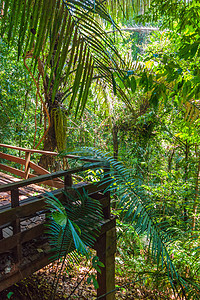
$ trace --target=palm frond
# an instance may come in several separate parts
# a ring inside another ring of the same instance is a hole
[[[121,208],[123,220],[132,224],[138,234],[146,234],[146,240],[149,246],[149,251],[157,264],[157,266],[162,268],[166,273],[173,289],[179,286],[184,294],[186,292],[191,292],[191,290],[199,290],[199,287],[195,287],[195,285],[181,277],[176,268],[171,257],[171,248],[176,240],[177,234],[177,229],[169,224],[167,220],[160,220],[158,212],[148,192],[144,188],[140,179],[135,179],[132,175],[130,170],[124,167],[122,163],[115,160],[107,154],[104,154],[100,151],[89,147],[78,152],[79,155],[83,154],[84,156],[95,157],[106,161],[111,168],[102,181],[102,183],[106,182],[109,185],[106,191],[114,191],[120,200],[117,207]]]
[[[133,19],[133,17],[134,17],[139,14],[143,14],[149,7],[151,2],[150,0],[139,0],[135,1],[131,0],[124,0],[118,1],[109,0],[105,1],[105,6],[109,12],[113,17],[113,18],[121,21],[121,20],[125,21]]]
[[[50,210],[48,217],[49,221],[47,225],[47,232],[49,236],[49,241],[53,254],[50,259],[53,261],[57,260],[57,267],[52,288],[51,299],[54,299],[55,294],[57,287],[63,268],[70,262],[74,262],[78,264],[80,255],[85,256],[88,260],[91,256],[89,248],[90,248],[94,245],[100,229],[100,222],[103,218],[101,205],[98,200],[91,199],[84,190],[82,195],[75,189],[71,189],[71,193],[63,190],[63,198],[62,202],[51,193],[46,193],[45,199],[47,208]]]
[[[53,260],[57,259],[62,256],[66,256],[66,254],[74,250],[83,255],[87,256],[89,252],[87,247],[92,247],[95,241],[99,231],[100,225],[100,221],[102,218],[101,204],[96,200],[92,199],[85,193],[82,195],[77,191],[73,188],[73,197],[69,192],[63,191],[64,198],[66,199],[62,202],[58,199],[51,193],[46,194],[46,200],[47,206],[51,211],[49,215],[50,222],[48,225],[48,232],[50,236],[50,243],[52,247],[52,251],[54,252]]]
[[[95,72],[96,76],[100,75],[103,79],[107,81],[111,87],[113,86],[112,75],[114,72],[116,77],[123,78],[124,63],[114,45],[113,41],[110,37],[102,28],[96,18],[97,15],[108,22],[114,23],[101,1],[85,1],[81,0],[75,1],[49,0],[45,1],[31,0],[24,1],[18,0],[11,0],[6,2],[1,20],[1,34],[7,37],[9,43],[12,44],[17,40],[18,46],[18,57],[27,52],[32,59],[33,71],[40,57],[43,56],[44,71],[42,75],[44,80],[47,80],[48,88],[48,92],[54,101],[56,94],[60,87],[66,91],[65,102],[67,102],[69,113],[74,106],[77,114],[79,110],[82,115],[85,106],[90,86]],[[131,106],[130,102],[118,85],[115,91]]]
[[[194,123],[199,117],[200,106],[199,105],[199,100],[188,100],[188,101],[184,103],[185,113],[184,117],[185,121],[189,122],[190,124],[194,124]],[[182,102],[181,104],[183,104]]]

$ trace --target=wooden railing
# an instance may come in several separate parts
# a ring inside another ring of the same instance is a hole
[[[34,197],[19,201],[19,188],[26,187],[32,184],[36,184],[47,181],[52,180],[56,178],[64,177],[64,189],[71,187],[70,175],[86,170],[88,170],[88,166],[81,166],[83,167],[74,168],[69,170],[61,171],[56,172],[51,174],[42,175],[24,180],[8,184],[0,185],[0,192],[11,192],[11,209],[7,206],[3,206],[0,211],[0,227],[8,224],[8,223],[12,224],[13,230],[13,235],[20,233],[20,218],[24,218],[37,212],[39,212],[44,209],[45,204],[44,197]],[[87,185],[87,190],[91,192],[97,189],[94,184]],[[93,169],[97,168],[104,167],[102,163],[96,163],[89,167]],[[62,190],[57,190],[53,193],[59,196]],[[21,254],[17,250],[17,257],[20,258]],[[0,252],[2,251],[1,242],[0,244]],[[103,189],[103,187],[100,188]],[[10,244],[13,245],[13,243]]]
[[[57,152],[53,152],[40,150],[23,148],[4,144],[0,144],[0,147],[10,149],[17,150],[20,152],[25,152],[25,158],[23,158],[8,154],[1,152],[0,153],[0,158],[3,159],[20,164],[22,166],[24,166],[24,170],[15,168],[7,165],[5,164],[0,163],[0,169],[2,170],[18,176],[25,179],[37,177],[39,175],[43,175],[50,174],[50,172],[35,163],[31,161],[31,154],[37,154],[58,157],[59,154]],[[44,184],[58,188],[62,188],[64,185],[63,181],[60,179],[56,179],[54,178],[53,180],[49,180],[49,179],[42,182]],[[78,156],[72,155],[66,155],[65,158],[74,159],[80,158]],[[86,159],[82,158],[83,161],[92,162],[97,162],[100,160],[92,159]],[[36,174],[30,173],[31,168]]]
[[[28,186],[32,184],[36,184],[56,178],[64,177],[64,187],[76,200],[77,196],[77,192],[71,188],[71,183],[70,176],[89,169],[101,169],[106,170],[106,175],[108,168],[103,162],[96,162],[96,163],[84,165],[83,166],[67,170],[59,171],[49,174],[42,175],[32,178],[15,182],[8,184],[0,185],[0,192],[11,192],[11,207],[5,206],[0,207],[0,231],[2,232],[6,228],[11,227],[13,232],[10,237],[4,238],[2,233],[0,235],[0,255],[4,253],[12,253],[15,260],[15,265],[20,266],[21,264],[20,270],[16,269],[15,270],[15,274],[18,270],[18,276],[11,273],[6,276],[2,282],[2,287],[0,287],[0,291],[20,279],[30,273],[44,266],[49,263],[49,254],[44,250],[43,256],[27,268],[23,268],[23,262],[22,258],[23,256],[22,245],[41,236],[44,232],[44,228],[43,223],[45,220],[39,224],[35,225],[31,228],[21,231],[21,223],[25,220],[29,219],[34,216],[43,214],[44,215],[46,211],[45,198],[45,194],[32,197],[19,201],[19,189]],[[115,226],[115,219],[106,221],[110,217],[110,197],[108,193],[104,195],[102,192],[106,188],[108,184],[102,184],[101,182],[93,184],[84,182],[84,183],[75,185],[77,191],[81,194],[87,192],[89,195],[92,194],[94,199],[98,199],[102,205],[105,222],[103,224],[102,231],[101,229],[102,234],[111,229]],[[57,198],[62,199],[63,195],[63,189],[57,189],[52,192]],[[0,282],[2,280],[0,275]]]
[[[115,267],[116,233],[115,229],[116,223],[115,217],[110,214],[110,193],[105,191],[110,181],[90,183],[86,182],[80,182],[72,187],[72,176],[89,169],[100,169],[104,171],[104,177],[109,176],[109,166],[103,162],[97,159],[81,159],[87,163],[80,167],[55,172],[51,174],[46,170],[38,166],[30,160],[32,153],[43,154],[57,156],[57,152],[50,152],[28,149],[0,144],[0,147],[9,148],[26,152],[25,159],[1,152],[0,157],[25,166],[24,171],[14,168],[5,170],[26,179],[0,186],[0,192],[10,192],[11,196],[11,205],[7,204],[0,207],[0,258],[3,256],[13,257],[14,261],[14,268],[7,273],[0,273],[0,292],[48,264],[52,255],[45,230],[45,216],[47,211],[45,199],[45,194],[29,197],[19,201],[20,190],[32,184],[37,185],[41,183],[48,182],[55,184],[55,180],[60,183],[61,177],[65,177],[62,181],[62,187],[76,199],[78,194],[88,193],[91,198],[99,200],[102,206],[104,218],[101,222],[101,229],[100,234],[94,246],[100,261],[104,263],[105,268],[101,268],[101,273],[96,274],[99,285],[97,292],[97,297],[101,297],[102,300],[115,300],[114,294],[109,292],[115,289]],[[28,259],[25,255],[26,245],[29,245],[36,241],[35,249],[36,253],[34,255],[28,254]],[[52,191],[53,195],[61,200],[64,198],[63,189],[58,188]],[[34,217],[40,217],[40,222],[37,222],[28,228],[23,225]],[[38,173],[43,173],[38,176],[34,176],[29,171],[29,167]],[[12,233],[5,237],[5,233],[8,228]],[[67,158],[77,159],[77,156],[67,155]],[[39,247],[40,252],[37,252],[37,242],[41,243]],[[6,166],[1,164],[0,167],[3,171]]]

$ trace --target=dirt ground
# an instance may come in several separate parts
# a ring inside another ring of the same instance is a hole
[[[57,265],[54,263],[38,271],[31,276],[25,279],[14,285],[8,289],[0,293],[0,300],[5,300],[9,299],[14,300],[50,300],[54,292],[53,285]],[[96,292],[93,284],[88,284],[87,279],[89,272],[89,268],[82,265],[70,267],[72,268],[66,272],[62,272],[58,284],[54,299],[59,300],[69,299],[90,300],[97,299]],[[143,286],[136,285],[128,279],[124,278],[116,277],[116,291],[115,295],[117,300],[127,299],[142,299],[149,300],[147,299],[157,300],[170,299],[156,291],[152,291],[148,290]]]

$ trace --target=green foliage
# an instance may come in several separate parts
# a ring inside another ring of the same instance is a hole
[[[52,258],[53,260],[57,259],[62,256],[66,256],[66,254],[76,249],[78,253],[87,256],[89,253],[88,247],[92,247],[98,234],[99,224],[100,219],[101,220],[102,216],[100,203],[97,200],[91,199],[85,192],[82,196],[78,191],[74,190],[74,196],[71,196],[70,193],[64,191],[63,194],[65,198],[64,202],[62,203],[52,194],[48,194],[46,197],[46,202],[51,209],[50,217],[51,221],[48,226],[50,235],[50,242],[53,248],[52,251],[56,251]]]
[[[95,255],[92,259],[92,266],[94,269],[95,270],[100,273],[101,273],[101,271],[100,267],[105,267],[103,263],[98,260],[100,259],[96,256]],[[99,287],[99,284],[98,283],[95,275],[93,274],[91,274],[87,279],[87,283],[90,284],[91,282],[92,281],[95,288],[96,289],[100,288]]]
[[[119,216],[118,229],[119,246],[117,260],[136,272],[138,276],[143,276],[143,284],[154,288],[168,289],[171,283],[177,297],[177,293],[186,293],[186,298],[198,299],[199,295],[199,181],[199,101],[200,89],[199,38],[200,34],[199,11],[199,1],[168,1],[155,0],[150,2],[142,1],[74,1],[40,0],[16,1],[5,1],[4,16],[0,19],[3,38],[10,41],[10,51],[6,50],[5,42],[1,43],[0,59],[1,65],[0,77],[1,81],[0,100],[1,133],[6,141],[19,143],[28,146],[33,143],[33,116],[36,108],[36,121],[40,121],[41,110],[35,106],[35,97],[32,92],[25,101],[24,96],[29,88],[29,77],[23,70],[21,55],[30,55],[28,65],[36,77],[38,76],[37,63],[40,58],[44,67],[44,72],[38,82],[40,90],[44,89],[43,82],[46,77],[48,97],[56,100],[48,102],[47,106],[55,105],[52,111],[59,151],[65,149],[67,138],[67,148],[71,150],[81,145],[96,147],[109,152],[113,151],[113,124],[117,129],[118,156],[128,168],[97,151],[96,156],[108,160],[112,168],[111,176],[108,180],[113,194],[113,211]],[[53,237],[52,243],[59,243],[60,252],[65,255],[67,249],[78,249],[80,253],[87,255],[89,240],[83,234],[87,224],[86,218],[80,225],[80,219],[70,211],[68,204],[56,203],[51,217]],[[120,37],[117,26],[109,15],[114,16],[120,26],[135,24],[131,17],[139,13],[143,15],[140,19],[153,25],[159,25],[159,29],[156,33],[145,35],[138,32]],[[101,172],[90,171],[81,175],[88,180],[94,180],[102,176]],[[19,62],[14,64],[14,56],[18,56],[11,46],[17,43]],[[98,271],[101,266],[95,258],[92,266]],[[96,284],[95,277],[91,275],[87,281]],[[123,276],[128,268],[123,267],[119,273]],[[77,213],[79,203],[75,201],[74,208]],[[21,118],[25,103],[28,108]],[[42,133],[41,121],[37,133]],[[77,254],[73,252],[71,258],[77,259]],[[85,212],[89,209],[82,205],[81,209]],[[90,204],[91,211],[94,204],[88,200]],[[74,120],[78,115],[82,118]],[[87,102],[89,106],[84,111]],[[140,44],[145,40],[145,45]]]
[[[102,211],[100,203],[96,200],[90,198],[85,191],[82,196],[76,189],[70,191],[72,192],[63,191],[64,200],[62,202],[59,200],[51,193],[46,194],[45,202],[50,210],[48,217],[50,222],[47,225],[47,231],[49,235],[49,242],[53,253],[51,259],[53,261],[61,259],[61,266],[55,275],[52,293],[52,300],[55,294],[60,276],[65,264],[64,261],[72,262],[78,264],[80,260],[80,255],[90,259],[91,257],[90,249],[94,244],[98,235],[100,227],[100,222],[102,219]],[[96,256],[92,258],[92,266],[96,271],[100,272],[99,266],[103,267],[103,265]],[[97,280],[95,275],[91,275],[88,279],[88,282],[93,281],[95,288],[98,288]]]
[[[14,293],[13,292],[9,292],[7,295],[7,299],[10,299]]]
[[[34,135],[34,126],[33,122],[35,110],[35,97],[34,92],[30,78],[26,71],[24,70],[23,61],[21,60],[17,62],[16,59],[16,52],[14,48],[8,49],[4,39],[0,39],[0,64],[1,68],[0,73],[0,111],[1,125],[0,127],[1,141],[8,144],[16,143],[25,146],[32,147]],[[37,114],[37,119],[39,119],[39,114]]]
[[[173,201],[164,203],[156,202],[156,196],[153,192],[153,186],[145,186],[143,181],[134,177],[130,169],[126,169],[123,164],[96,150],[86,149],[84,153],[91,153],[97,157],[106,160],[110,165],[111,170],[103,181],[109,184],[108,190],[114,193],[116,199],[118,199],[115,206],[120,213],[119,214],[123,224],[128,223],[132,225],[136,234],[143,236],[146,246],[147,251],[152,257],[158,272],[161,272],[165,278],[167,277],[173,289],[188,295],[192,294],[197,296],[200,290],[198,283],[193,277],[192,273],[187,279],[184,274],[184,269],[180,268],[179,263],[183,257],[186,259],[187,247],[197,247],[198,243],[193,243],[193,236],[190,236],[190,230],[185,230],[184,222],[181,215],[178,215],[174,209]],[[165,188],[167,193],[168,189],[162,186],[161,190],[157,184],[157,198],[165,197],[163,194],[163,188]],[[126,252],[131,246],[134,252],[134,234],[131,241],[126,242]],[[181,196],[189,198],[190,194],[187,193]],[[178,194],[175,189],[173,182],[174,196]],[[180,239],[181,234],[185,234],[185,238]],[[175,251],[178,259],[173,259]],[[196,258],[199,252],[194,250]],[[163,216],[163,205],[166,213]],[[185,247],[186,239],[188,241],[186,249]],[[184,188],[179,186],[181,192]],[[182,258],[180,253],[183,254]],[[172,206],[170,208],[170,202]],[[190,243],[188,239],[190,237]],[[195,272],[195,269],[191,272]]]
[[[100,2],[95,1],[95,7],[91,1],[67,1],[53,0],[45,1],[29,0],[27,5],[21,5],[21,0],[15,1],[8,1],[5,7],[3,16],[0,20],[2,24],[1,28],[2,34],[7,35],[8,41],[11,45],[17,36],[19,58],[24,51],[26,56],[32,58],[31,68],[34,73],[37,64],[40,69],[39,61],[41,56],[45,55],[43,78],[48,74],[48,91],[51,91],[52,102],[55,98],[57,92],[62,85],[65,104],[67,104],[69,114],[71,111],[72,107],[76,107],[76,116],[78,112],[82,115],[87,99],[90,86],[95,73],[106,80],[110,86],[112,86],[113,70],[116,76],[121,78],[123,73],[121,69],[124,64],[118,53],[113,41],[107,34],[99,24],[95,17],[96,14],[103,19],[110,23],[114,24],[110,16]],[[122,90],[116,85],[116,93],[120,96],[128,103],[129,102]],[[26,15],[26,20],[23,19]]]

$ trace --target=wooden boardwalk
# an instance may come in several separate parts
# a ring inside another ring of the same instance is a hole
[[[26,160],[22,161],[25,166],[25,172],[20,174],[27,179],[21,180],[10,175],[0,172],[0,292],[15,283],[50,263],[50,258],[52,255],[44,225],[47,210],[44,195],[49,189],[37,185],[43,183],[48,183],[52,186],[58,186],[51,192],[62,201],[64,196],[63,192],[63,188],[77,200],[77,193],[73,193],[75,188],[80,194],[87,192],[90,197],[99,200],[102,206],[104,219],[101,223],[101,228],[100,235],[96,242],[94,247],[100,260],[106,265],[97,276],[99,287],[97,291],[97,296],[102,296],[115,288],[114,275],[115,277],[115,266],[114,259],[116,248],[115,227],[116,223],[115,218],[110,213],[110,196],[109,192],[103,193],[108,184],[81,182],[72,186],[72,175],[93,168],[105,169],[107,175],[108,167],[104,165],[100,161],[96,160],[96,165],[88,167],[87,164],[80,167],[63,171],[63,170],[51,174],[45,170],[39,170],[44,174],[37,176],[30,176],[27,166]],[[115,299],[113,292],[100,298],[103,300],[111,300]],[[0,168],[5,169],[5,165],[0,164]],[[11,160],[15,159],[14,157],[6,156]],[[5,154],[0,154],[5,158]],[[36,169],[37,165],[32,165]],[[17,173],[16,168],[13,172]],[[30,159],[28,166],[30,168]],[[64,176],[64,180],[60,179]],[[26,149],[27,152],[31,150]]]
[[[19,191],[19,202],[20,202],[29,198],[29,197],[38,196],[50,190],[47,188],[42,187],[38,185],[33,184],[28,186],[22,187]],[[23,231],[35,226],[35,224],[38,224],[44,221],[46,215],[42,214],[39,216],[35,216],[31,218],[21,221],[21,229],[22,233]],[[5,192],[1,192],[0,195],[0,211],[9,208],[11,208],[11,193],[12,192],[9,191]],[[20,181],[20,179],[10,175],[0,172],[0,186]],[[13,234],[12,226],[7,226],[9,227],[1,228],[1,238],[6,238],[12,236]]]
[[[42,186],[31,184],[33,185],[25,186],[27,187],[22,187],[19,192],[19,199],[20,201],[27,198],[28,197],[41,194],[49,190],[48,188],[40,187]],[[21,180],[11,175],[10,175],[0,172],[0,186],[5,184],[9,184],[14,182],[18,182]],[[11,207],[11,194],[8,190],[7,192],[1,192],[0,195],[0,207],[6,205],[10,205]]]

